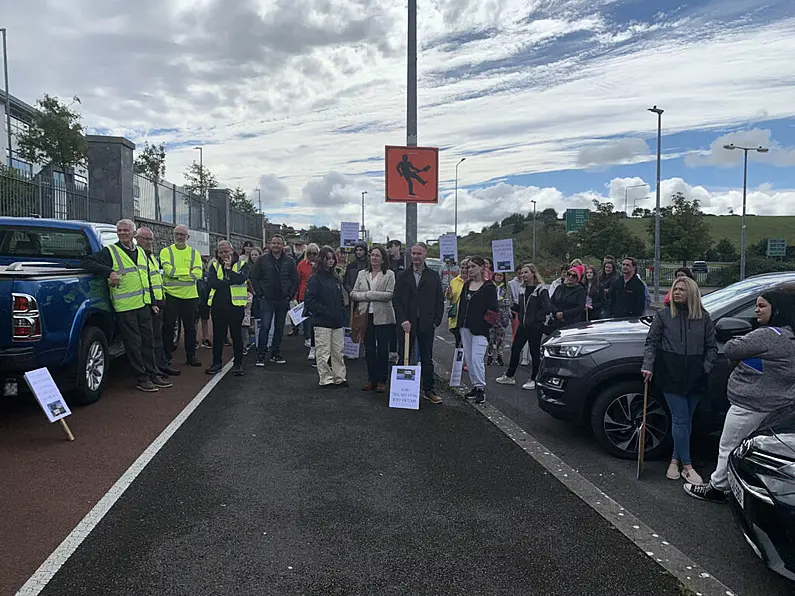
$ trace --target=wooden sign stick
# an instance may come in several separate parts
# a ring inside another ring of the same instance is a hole
[[[404,332],[404,363],[403,361],[404,366],[409,366],[410,340],[410,333]]]
[[[648,392],[649,384],[646,380],[644,383],[644,395],[642,417],[642,421],[640,433],[639,444],[638,458],[637,475],[636,479],[640,479],[644,466],[645,446],[646,423],[648,400]]]
[[[59,421],[63,429],[67,435],[69,441],[73,441],[75,440],[74,436],[65,420],[66,419],[61,418]]]

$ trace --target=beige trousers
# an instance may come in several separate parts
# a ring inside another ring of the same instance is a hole
[[[346,381],[346,367],[343,356],[344,348],[344,332],[342,328],[334,329],[319,327],[314,327],[315,336],[316,360],[320,385],[339,384]]]

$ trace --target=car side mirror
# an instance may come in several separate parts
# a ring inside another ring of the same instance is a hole
[[[727,341],[735,337],[744,335],[752,331],[753,327],[748,321],[741,319],[729,317],[726,317],[719,320],[715,326],[717,338],[721,341]]]

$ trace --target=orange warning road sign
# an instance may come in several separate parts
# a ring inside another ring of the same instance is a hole
[[[438,148],[428,147],[417,147],[385,146],[385,202],[424,203],[438,203]]]

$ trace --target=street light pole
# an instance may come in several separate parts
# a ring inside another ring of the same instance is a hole
[[[261,190],[258,186],[255,190],[257,191],[258,195],[258,206],[260,214],[262,214],[262,207],[261,194]]]
[[[664,110],[659,108],[655,105],[647,110],[657,115],[658,124],[657,139],[657,161],[656,184],[656,192],[654,256],[654,268],[653,272],[654,294],[654,301],[658,301],[659,290],[661,259],[660,232],[661,206],[661,191],[660,187],[661,173],[661,118]]]
[[[537,200],[531,200],[533,207],[533,216],[532,239],[532,257],[533,263],[536,263],[536,206]]]
[[[6,28],[0,28],[2,35],[3,56],[5,91],[5,105],[7,132],[8,152],[8,166],[12,167],[12,134],[11,125],[10,102],[8,68],[7,51],[7,42],[6,40],[7,32]]]
[[[737,146],[733,144],[724,145],[724,149],[729,150],[737,149],[742,150],[744,154],[743,167],[743,189],[742,212],[741,235],[740,273],[740,280],[744,280],[746,273],[746,210],[747,188],[747,173],[748,155],[749,151],[755,151],[761,153],[766,153],[770,150],[764,146],[752,147]]]
[[[204,222],[204,181],[203,158],[203,149],[200,145],[193,148],[198,150],[200,154],[200,171],[199,175],[200,187],[200,224]],[[191,213],[190,204],[189,206],[189,220],[191,219],[190,214]]]
[[[455,171],[455,189],[454,224],[454,232],[457,238],[457,227],[458,205],[458,167],[467,159],[464,157],[456,164]]]
[[[361,226],[361,232],[362,240],[365,240],[365,195],[368,194],[368,191],[364,191],[361,193],[362,199],[362,203]]]
[[[407,147],[416,147],[418,142],[417,131],[417,0],[408,0],[407,55]],[[406,267],[409,268],[411,247],[417,240],[417,203],[406,203],[406,244],[408,248],[405,252],[406,256]]]
[[[644,183],[640,184],[638,184],[629,186],[625,188],[625,213],[628,219],[630,216],[629,212],[628,214],[627,212],[628,208],[628,191],[629,189],[642,187],[648,186],[648,184]]]

